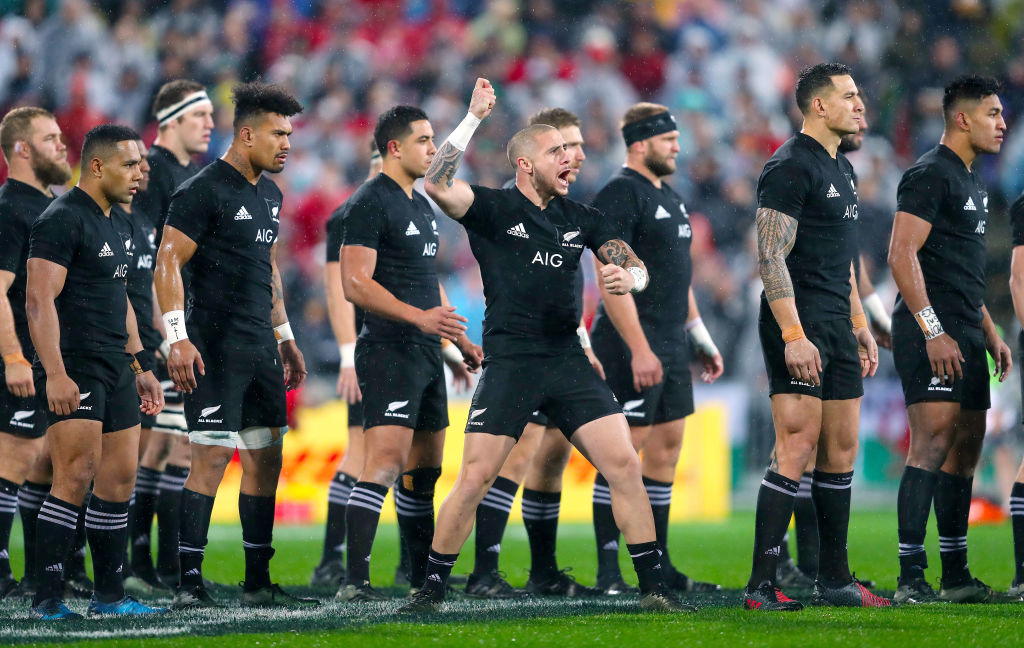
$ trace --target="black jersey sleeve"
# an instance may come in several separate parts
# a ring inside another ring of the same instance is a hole
[[[325,255],[326,263],[339,262],[340,258],[340,250],[344,236],[342,215],[338,209],[331,216],[327,222],[326,228]]]
[[[923,165],[910,168],[903,176],[898,186],[897,197],[897,210],[911,214],[929,222],[933,223],[940,213],[940,209],[947,193],[948,186],[945,178],[932,167]]]
[[[31,232],[29,257],[45,259],[67,268],[72,263],[82,235],[81,222],[72,214],[65,211],[56,211],[42,215],[33,225]]]
[[[386,232],[387,214],[383,209],[379,201],[371,195],[366,195],[351,205],[342,221],[342,244],[360,246],[378,250],[382,239]],[[336,257],[339,252],[335,252]]]
[[[810,168],[801,165],[791,158],[768,162],[758,184],[758,207],[777,211],[799,220],[803,212],[806,199],[812,188],[813,182]]]
[[[506,190],[497,190],[477,185],[471,185],[474,195],[474,200],[468,211],[459,221],[466,229],[477,233],[485,237],[490,237],[497,228],[495,220],[499,210],[495,209],[503,194],[508,195]]]
[[[639,221],[639,207],[636,196],[630,182],[626,181],[616,180],[605,186],[597,195],[591,205],[610,222],[614,224],[617,230],[617,234],[629,245],[634,245],[636,227]]]
[[[22,259],[24,245],[29,235],[24,219],[16,218],[14,214],[0,214],[0,270],[17,274],[20,270],[19,266]]]
[[[1012,231],[1012,242],[1014,246],[1024,245],[1024,192],[1012,204],[1010,210],[1010,215]]]
[[[170,226],[180,231],[198,244],[217,218],[217,205],[216,192],[198,183],[189,182],[184,184],[172,195],[168,209],[165,225]]]
[[[597,209],[589,207],[584,207],[585,213],[583,228],[586,245],[596,254],[601,247],[609,241],[624,238],[616,222]]]

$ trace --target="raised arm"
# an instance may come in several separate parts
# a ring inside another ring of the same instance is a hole
[[[934,376],[939,378],[943,383],[952,382],[953,377],[962,378],[961,364],[964,360],[956,341],[945,332],[930,303],[918,255],[919,250],[923,247],[931,231],[931,224],[926,220],[908,212],[897,211],[894,220],[888,258],[888,262],[901,297],[916,320],[926,340],[927,352]]]
[[[26,310],[31,339],[47,376],[46,393],[49,409],[59,415],[68,415],[77,410],[79,403],[79,391],[77,385],[67,375],[60,350],[60,327],[55,300],[62,290],[67,276],[67,269],[62,265],[40,258],[30,258],[27,263]]]
[[[198,351],[188,338],[186,329],[184,308],[185,294],[181,273],[181,269],[193,256],[197,248],[196,242],[181,231],[169,225],[164,225],[154,273],[154,283],[160,308],[163,314],[166,342],[171,346],[167,358],[168,373],[179,391],[190,393],[198,385],[193,366],[202,376],[205,372],[205,366]]]
[[[302,353],[297,347],[286,311],[283,290],[283,284],[276,260],[276,254],[279,243],[275,242],[272,246],[270,253],[272,274],[271,278],[272,298],[271,321],[278,344],[278,348],[282,358],[285,384],[288,390],[296,389],[304,380],[307,374]]]
[[[8,296],[8,292],[15,279],[15,273],[7,271],[0,271],[0,353],[2,353],[5,370],[5,380],[8,391],[14,395],[23,398],[35,395],[31,365],[31,361],[25,358],[16,332],[14,318]]]
[[[496,98],[494,90],[489,81],[478,77],[474,88],[467,115],[440,147],[426,173],[424,181],[425,192],[441,209],[448,216],[457,220],[462,218],[473,204],[474,194],[469,184],[454,177],[470,140],[477,127],[492,111]]]

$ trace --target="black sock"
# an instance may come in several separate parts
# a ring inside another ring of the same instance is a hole
[[[475,536],[475,551],[474,574],[482,574],[498,570],[501,542],[519,485],[514,481],[498,476],[482,500],[476,511]]]
[[[756,509],[753,560],[752,570],[748,588],[753,589],[766,581],[774,583],[781,542],[791,518],[796,494],[800,483],[768,469],[759,490]]]
[[[543,581],[558,573],[556,554],[557,533],[560,510],[561,492],[543,492],[524,488],[522,500],[522,514],[529,541],[531,558],[530,578]]]
[[[0,576],[11,576],[9,553],[9,540],[14,517],[18,507],[18,496],[19,484],[0,478]]]
[[[245,560],[245,574],[244,587],[248,592],[271,586],[269,563],[274,554],[272,543],[276,498],[275,496],[263,497],[240,493],[238,501],[239,518],[241,522]]]
[[[36,555],[37,520],[40,509],[52,485],[26,481],[21,486],[18,493],[18,506],[22,524],[24,555],[25,568],[23,579],[33,584],[37,576],[35,559]]]
[[[813,577],[818,573],[820,540],[818,522],[815,501],[812,496],[813,473],[804,473],[801,478],[800,485],[794,504],[794,518],[796,538],[798,567],[805,573]]]
[[[92,497],[92,490],[90,488],[79,511],[79,516],[71,551],[66,558],[64,572],[65,580],[79,576],[87,576],[85,568],[86,545],[87,541],[87,533],[85,525],[85,518],[87,509]]]
[[[789,532],[788,529],[783,536],[780,546],[779,560],[780,564],[792,559],[791,558],[789,547]]]
[[[48,495],[39,512],[37,520],[36,569],[35,580],[37,589],[32,605],[37,605],[48,599],[62,599],[64,563],[72,547],[75,537],[78,519],[82,508]]]
[[[667,570],[672,568],[667,545],[668,539],[668,527],[672,493],[672,483],[659,481],[643,476],[643,482],[651,505],[656,535],[656,540],[661,551],[662,566]]]
[[[820,531],[820,560],[817,572],[819,578],[826,586],[835,587],[845,586],[853,581],[849,570],[847,548],[853,472],[839,473],[831,473],[815,470],[813,474],[813,498],[818,520],[817,526]]]
[[[179,570],[178,551],[181,520],[181,502],[182,492],[189,473],[189,467],[168,465],[160,478],[155,509],[157,520],[158,547],[157,558],[157,571],[162,574],[177,574]]]
[[[928,565],[924,544],[927,528],[927,524],[937,483],[937,473],[910,466],[906,466],[899,486],[897,502],[900,575],[899,581],[904,583],[925,578],[924,570]]]
[[[131,543],[131,533],[134,526],[134,501],[135,497],[134,490],[129,498],[126,523],[126,537],[123,550],[122,558],[123,578],[133,575],[133,571],[131,568],[129,548]]]
[[[346,524],[348,536],[347,575],[347,583],[358,585],[369,582],[369,569],[372,547],[379,521],[380,513],[388,488],[375,483],[362,481],[356,483],[351,492],[346,514]]]
[[[644,595],[653,591],[661,591],[664,587],[664,579],[662,565],[662,557],[656,541],[626,545],[638,577],[640,594]]]
[[[160,472],[152,469],[140,466],[138,470],[134,492],[134,502],[131,530],[131,549],[133,569],[138,572],[147,574],[153,570],[153,562],[151,552],[151,534],[160,477]]]
[[[963,584],[970,581],[971,577],[967,560],[967,538],[969,511],[972,492],[973,479],[947,473],[940,470],[937,475],[934,503],[939,537],[940,556],[942,564],[942,585],[949,586]]]
[[[357,480],[356,478],[339,471],[334,476],[329,487],[324,546],[320,565],[324,565],[333,561],[343,561],[344,557],[346,534],[346,511],[350,493]]]
[[[610,490],[607,481],[599,472],[595,478],[592,503],[593,515],[593,522],[597,547],[598,561],[598,581],[606,580],[621,579],[621,570],[619,564],[619,531],[612,511]]]
[[[208,540],[208,532],[215,498],[185,488],[182,492],[180,536],[179,542],[180,586],[183,591],[203,586],[202,566],[205,550]]]
[[[102,602],[117,602],[124,597],[123,577],[122,573],[124,550],[127,540],[128,502],[109,502],[93,495],[86,511],[86,528],[93,566],[95,596]]]
[[[404,484],[395,489],[395,502],[400,533],[408,550],[409,556],[409,582],[412,587],[421,587],[426,574],[426,568],[430,546],[433,538],[434,522],[433,493],[424,493],[406,489]]]
[[[1015,572],[1014,585],[1024,583],[1024,482],[1015,482],[1012,487],[1009,503],[1010,507],[1013,534],[1015,565]]]
[[[458,554],[439,554],[432,549],[429,551],[423,590],[430,593],[435,600],[443,600],[445,596],[447,583],[453,567],[458,558]]]

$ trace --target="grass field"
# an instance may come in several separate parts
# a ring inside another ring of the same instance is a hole
[[[330,600],[333,591],[314,592],[305,586],[321,550],[321,530],[317,527],[281,527],[275,534],[276,555],[271,566],[275,579],[300,591],[322,595],[326,604],[314,612],[254,612],[233,607],[227,610],[179,613],[148,621],[87,620],[60,625],[42,625],[28,620],[24,602],[0,601],[0,644],[50,644],[88,641],[91,646],[214,646],[218,648],[286,646],[531,646],[535,645],[652,647],[673,646],[792,646],[797,645],[892,646],[1020,646],[1024,632],[1024,604],[976,606],[939,605],[885,610],[814,608],[783,616],[743,611],[737,607],[749,568],[753,521],[751,514],[737,514],[724,523],[679,525],[671,528],[671,547],[676,565],[697,577],[722,583],[728,590],[719,595],[690,599],[702,609],[693,615],[635,614],[636,598],[580,602],[540,599],[513,604],[450,598],[445,615],[430,623],[401,621],[393,613],[404,591],[391,588],[396,600],[370,606],[337,604]],[[880,591],[894,589],[897,570],[894,513],[857,513],[851,523],[851,564],[861,577],[877,580]],[[975,575],[997,588],[1006,588],[1012,576],[1012,549],[1009,525],[972,528],[969,536],[971,565]],[[207,577],[222,583],[238,582],[242,575],[240,528],[220,525],[211,530],[205,569]],[[590,525],[562,525],[558,556],[581,582],[593,583],[596,562]],[[512,584],[525,584],[529,559],[525,533],[520,525],[511,524],[503,546],[502,566]],[[397,556],[396,528],[388,525],[380,529],[371,572],[377,585],[391,583]],[[939,577],[935,527],[929,530],[930,576]],[[468,545],[454,571],[464,573],[472,567],[472,546]],[[237,591],[225,588],[214,592],[224,602],[233,602]],[[16,540],[11,548],[15,564],[20,567],[21,548]],[[72,607],[84,613],[85,601],[73,601]],[[624,574],[633,573],[624,561]],[[12,538],[21,538],[17,526]]]

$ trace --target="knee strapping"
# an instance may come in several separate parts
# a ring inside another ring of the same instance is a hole
[[[405,472],[401,476],[401,482],[402,488],[413,493],[426,497],[433,497],[436,483],[442,472],[440,467],[435,467],[431,468],[418,468]]]

